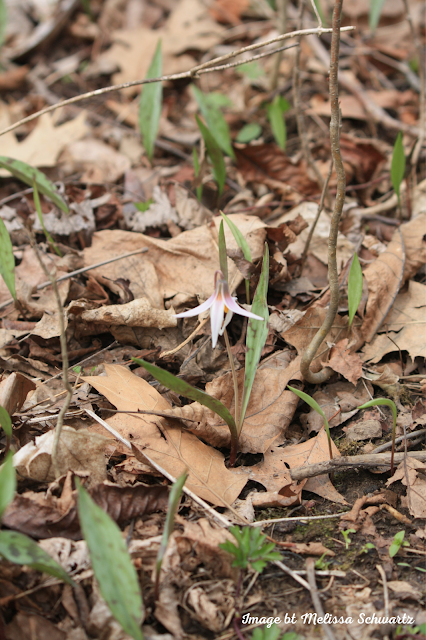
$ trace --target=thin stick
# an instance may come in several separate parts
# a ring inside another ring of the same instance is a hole
[[[228,335],[226,328],[225,328],[223,333],[224,337],[229,360],[232,374],[234,389],[234,394],[235,416],[235,422],[238,430],[240,433],[242,426],[239,425],[239,397],[238,382],[235,367]]]
[[[306,29],[281,35],[275,38],[259,43],[254,44],[229,53],[197,66],[185,72],[167,75],[156,78],[138,80],[110,86],[85,93],[49,106],[31,115],[24,118],[0,131],[0,136],[34,120],[44,114],[52,112],[61,107],[64,107],[94,97],[135,86],[156,82],[171,81],[187,78],[193,78],[200,74],[217,71],[217,67],[211,67],[243,53],[257,49],[286,39],[290,39],[302,35],[320,35],[324,33],[330,33],[333,29],[319,28],[313,29]],[[352,26],[341,28],[342,32],[351,31],[356,28]],[[245,64],[248,60],[242,60],[240,64]],[[272,50],[270,54],[275,53]]]
[[[340,36],[341,8],[343,0],[335,0],[332,23],[333,27],[331,46],[330,67],[330,100],[331,106],[330,139],[332,157],[337,176],[337,192],[331,222],[328,246],[328,275],[330,290],[330,302],[327,314],[321,327],[302,356],[300,370],[305,380],[312,384],[319,384],[325,382],[330,376],[332,371],[328,366],[317,373],[313,373],[310,369],[310,365],[319,347],[328,334],[333,323],[338,309],[339,301],[339,286],[336,250],[340,219],[345,201],[345,193],[346,183],[345,172],[340,151],[340,125],[341,117],[339,103],[338,80],[338,71]]]
[[[64,311],[57,284],[54,273],[52,273],[48,270],[41,257],[39,249],[35,241],[34,236],[30,236],[31,244],[38,261],[45,274],[50,280],[57,304],[60,333],[60,341],[62,361],[63,384],[67,393],[64,403],[58,415],[55,431],[55,435],[51,453],[51,457],[56,479],[61,475],[58,463],[58,451],[61,432],[65,415],[70,405],[72,397],[72,389],[69,381],[68,374],[69,363],[68,358],[66,333],[65,328]]]
[[[287,4],[288,0],[276,0],[276,5],[278,16],[278,25],[277,25],[279,33],[283,34],[286,30],[287,20]],[[282,58],[282,53],[278,51],[274,61],[271,77],[271,90],[274,91],[277,89],[279,73],[279,70]]]
[[[386,575],[384,570],[382,566],[380,565],[376,565],[376,569],[377,569],[382,579],[384,596],[384,602],[385,616],[388,617],[389,615],[389,594]]]
[[[90,266],[84,267],[75,271],[68,273],[54,281],[57,283],[64,281],[73,277],[94,269],[105,265],[122,259],[127,258],[140,253],[144,253],[148,251],[148,247],[144,247],[138,250],[115,257],[109,259],[95,264]],[[14,299],[10,299],[0,304],[0,310],[13,303]],[[41,290],[52,284],[50,280],[37,286],[37,290]]]
[[[306,566],[307,576],[310,588],[310,592],[312,600],[315,610],[319,617],[323,618],[325,614],[322,605],[316,583],[315,574],[315,562],[314,558],[309,557],[306,561]],[[330,626],[324,623],[323,628],[324,633],[329,640],[336,640],[335,636],[332,631]]]
[[[342,512],[337,514],[331,514],[316,516],[306,516],[292,517],[288,517],[258,521],[253,522],[251,526],[256,527],[262,527],[281,522],[294,521],[301,522],[314,520],[336,518],[340,517],[348,512]]]

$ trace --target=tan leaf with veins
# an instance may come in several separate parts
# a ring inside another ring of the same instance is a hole
[[[358,353],[351,353],[348,349],[348,339],[346,338],[336,343],[332,348],[327,362],[323,362],[324,366],[328,366],[336,372],[341,374],[350,382],[355,385],[362,375],[362,364],[361,359]]]

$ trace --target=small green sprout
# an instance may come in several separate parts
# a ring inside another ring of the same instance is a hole
[[[356,533],[356,530],[352,528],[348,528],[350,529],[342,530],[341,532],[345,540],[345,546],[346,550],[348,549],[350,544],[351,544],[351,540],[349,536],[349,534],[354,533]]]
[[[229,530],[237,541],[237,545],[228,540],[224,543],[219,545],[220,548],[232,554],[235,558],[232,564],[233,567],[238,567],[243,570],[252,567],[256,572],[261,573],[268,563],[274,561],[281,559],[281,554],[272,550],[276,547],[274,543],[265,543],[266,535],[262,534],[259,528],[243,527],[241,531],[238,526],[233,526]]]
[[[361,550],[360,553],[366,553],[366,554],[371,550],[376,549],[375,545],[373,543],[367,542]]]
[[[320,558],[316,560],[315,565],[315,569],[324,571],[328,570],[328,568],[332,562],[324,560],[326,553],[324,553]]]
[[[402,546],[409,546],[409,543],[406,541],[404,541],[405,533],[405,531],[401,531],[397,533],[396,533],[394,537],[393,541],[389,549],[389,556],[392,558],[397,554]]]
[[[379,399],[374,399],[358,407],[358,410],[363,409],[369,408],[369,407],[385,405],[391,408],[393,416],[392,446],[391,459],[391,476],[394,472],[394,459],[395,447],[396,429],[397,411],[395,403],[392,400],[384,398],[377,398]]]
[[[355,253],[351,266],[348,279],[348,297],[349,319],[349,327],[351,325],[362,297],[363,281],[363,274],[357,254]]]
[[[398,199],[398,203],[400,208],[400,187],[405,175],[406,162],[401,132],[399,132],[394,145],[391,167],[391,181]]]
[[[324,422],[324,426],[327,436],[328,440],[330,460],[334,459],[333,458],[332,447],[331,442],[332,442],[330,433],[329,424],[326,416],[324,412],[318,404],[312,397],[305,393],[288,385],[287,384],[287,388],[297,395],[297,396],[303,400],[320,415],[322,416]]]

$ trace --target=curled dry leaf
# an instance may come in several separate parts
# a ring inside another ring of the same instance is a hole
[[[98,309],[84,311],[79,317],[83,322],[107,325],[125,325],[129,327],[155,327],[159,329],[177,326],[177,321],[174,317],[174,309],[165,310],[153,308],[150,303],[146,298],[140,298],[122,305],[112,305],[104,306]]]
[[[223,454],[201,442],[197,437],[180,429],[175,421],[149,415],[116,415],[106,421],[123,436],[132,442],[134,455],[143,462],[147,462],[143,451],[172,475],[177,478],[187,467],[190,471],[186,486],[202,498],[217,505],[225,506],[236,499],[245,483],[245,479],[225,467]],[[144,380],[138,377],[123,366],[105,365],[106,376],[95,376],[83,378],[99,391],[119,410],[137,411],[139,409],[167,412],[171,412],[171,406],[156,390]]]
[[[426,466],[423,462],[419,461],[414,458],[407,458],[406,461],[401,463],[396,470],[393,476],[387,482],[388,486],[394,482],[400,480],[407,488],[407,496],[401,498],[402,505],[408,508],[411,515],[417,518],[426,518],[426,482],[425,478]]]
[[[30,492],[16,495],[14,499],[3,514],[3,522],[8,528],[22,532],[34,538],[62,537],[79,541],[82,537],[76,504],[76,491],[57,499],[51,492],[47,495]],[[119,524],[125,523],[137,517],[158,511],[167,510],[168,498],[168,488],[161,486],[145,486],[141,485],[120,487],[116,485],[102,483],[92,487],[89,492],[93,500]]]
[[[349,340],[346,338],[339,341],[331,348],[328,361],[321,363],[324,365],[343,375],[348,381],[355,385],[362,375],[362,362],[358,353],[351,352],[348,348],[348,344]]]
[[[28,377],[20,373],[12,373],[0,382],[0,406],[2,407],[12,416],[15,412],[20,410],[26,400],[28,393],[36,388],[35,383]]]

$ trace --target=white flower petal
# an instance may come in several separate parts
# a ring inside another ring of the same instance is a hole
[[[216,290],[209,299],[200,305],[190,310],[174,315],[175,318],[192,317],[200,314],[209,309],[214,302],[217,296],[218,292]]]

